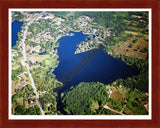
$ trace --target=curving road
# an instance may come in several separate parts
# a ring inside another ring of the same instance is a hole
[[[121,115],[126,115],[124,113],[120,112],[117,111],[113,109],[106,105],[102,107],[109,110],[110,110]]]
[[[38,106],[40,107],[41,114],[44,115],[45,115],[44,110],[43,112],[42,106],[39,100],[39,95],[36,89],[33,78],[32,77],[29,66],[27,63],[26,50],[25,45],[25,41],[27,34],[29,25],[36,19],[41,17],[40,16],[44,13],[42,13],[40,14],[28,22],[28,23],[25,27],[25,29],[22,41],[23,49],[22,54],[23,52],[23,56],[26,66],[26,67],[28,71],[29,76],[31,81],[31,84],[33,88],[36,95],[36,98],[38,102]]]

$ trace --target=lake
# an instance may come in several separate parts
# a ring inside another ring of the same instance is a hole
[[[83,34],[80,32],[75,32],[71,31],[70,33],[72,33],[75,35],[71,36],[65,36],[61,38],[57,41],[59,44],[58,52],[59,56],[59,60],[60,62],[58,66],[53,73],[55,74],[57,79],[65,84],[61,90],[61,93],[72,86],[76,85],[81,82],[101,82],[105,84],[111,83],[112,82],[119,78],[126,78],[130,76],[136,75],[140,72],[137,69],[128,65],[119,59],[114,58],[111,56],[107,54],[102,50],[100,48],[96,50],[88,52],[86,52],[78,54],[74,54],[77,47],[77,44],[83,41],[87,41],[87,36],[90,36],[88,35]]]
[[[11,40],[12,44],[12,47],[16,45],[16,41],[18,41],[18,32],[22,31],[21,30],[22,25],[23,27],[23,22],[13,21],[12,24],[12,42]]]
[[[29,13],[29,14],[40,13],[43,11],[32,11],[30,12]]]

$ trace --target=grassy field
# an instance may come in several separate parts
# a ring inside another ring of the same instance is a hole
[[[99,107],[99,105],[97,101],[95,103],[95,100],[92,104],[94,105],[92,105],[92,109],[95,113],[96,111]]]
[[[136,35],[125,42],[120,42],[114,46],[112,46],[112,50],[115,55],[124,55],[136,58],[145,59],[148,57],[148,51],[144,52],[143,51],[144,49],[148,49],[148,40],[147,35],[145,35],[141,37],[136,37],[137,32],[136,34],[136,32],[131,32],[135,34]],[[128,31],[127,32],[128,34]]]

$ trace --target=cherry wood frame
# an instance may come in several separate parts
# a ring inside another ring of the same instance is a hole
[[[110,127],[115,128],[113,127],[126,128],[126,127],[159,128],[160,126],[160,109],[159,111],[160,105],[160,70],[159,66],[160,62],[159,51],[160,42],[158,37],[160,37],[160,32],[159,34],[160,27],[159,22],[160,24],[160,1],[158,0],[51,0],[40,0],[42,1],[34,0],[13,0],[15,1],[7,0],[0,0],[0,128],[39,128],[44,128],[42,127],[49,128],[59,128],[57,127],[64,128],[68,127],[70,128],[74,127],[79,128],[95,128],[103,127],[102,128]],[[8,52],[9,54],[8,43],[9,40],[8,35],[8,18],[9,8],[107,8],[151,8],[152,10],[152,120],[120,120],[122,119],[116,120],[8,120],[8,89],[9,84],[8,79],[8,65],[9,67],[8,58]]]

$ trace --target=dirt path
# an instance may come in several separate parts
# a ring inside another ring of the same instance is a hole
[[[102,107],[104,107],[104,108],[112,111],[121,115],[126,115],[121,112],[119,112],[113,109],[106,105]]]
[[[122,114],[124,110],[126,106],[126,105],[124,105],[121,111]]]

